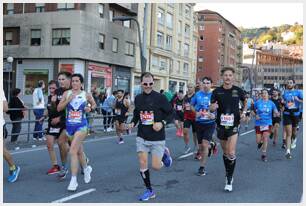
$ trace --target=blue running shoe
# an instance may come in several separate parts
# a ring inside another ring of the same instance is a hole
[[[162,161],[166,167],[170,167],[172,164],[172,158],[171,158],[169,149],[166,147],[165,146],[164,156],[163,154]]]
[[[145,191],[139,198],[140,201],[146,201],[150,199],[157,197],[156,196],[153,190],[151,191],[148,189],[145,190]]]
[[[16,166],[16,169],[12,171],[10,171],[10,174],[8,178],[8,182],[12,183],[16,181],[19,175],[20,171],[20,167],[18,166]]]

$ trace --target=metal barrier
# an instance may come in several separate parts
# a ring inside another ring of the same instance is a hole
[[[18,135],[27,135],[27,142],[31,141],[30,140],[30,135],[32,134],[39,133],[43,132],[44,134],[47,127],[48,119],[48,118],[43,121],[43,130],[34,132],[34,127],[31,128],[31,125],[39,121],[35,119],[34,113],[32,111],[35,109],[31,108],[25,108],[27,109],[21,108],[10,108],[9,111],[18,111],[22,110],[23,111],[27,111],[25,117],[20,121],[12,121],[8,119],[10,118],[5,118],[5,121],[6,125],[11,125],[15,123],[27,124],[27,130],[26,132],[22,131],[19,133],[12,133],[8,131],[8,132],[7,136]],[[86,114],[88,120],[88,125],[89,129],[96,128],[100,128],[105,126],[108,128],[112,126],[113,124],[113,118],[116,116],[112,114],[110,115],[103,115],[102,112],[102,107],[97,107],[95,111]],[[103,119],[105,118],[111,118],[110,124],[103,124],[103,120],[100,124],[95,125],[91,124],[94,122],[91,120],[98,120]],[[132,117],[133,113],[129,113],[128,118]],[[8,113],[6,116],[9,117]],[[131,121],[126,121],[129,122]],[[106,132],[108,131],[103,131]]]

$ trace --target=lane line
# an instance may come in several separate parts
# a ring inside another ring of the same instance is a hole
[[[191,153],[188,153],[184,155],[179,156],[177,159],[180,159],[193,155],[193,152],[189,152]]]
[[[84,195],[95,191],[97,190],[94,188],[90,189],[74,194],[60,199],[50,202],[53,203],[61,203],[66,202],[73,199]]]
[[[240,136],[242,136],[250,133],[256,130],[253,129],[251,130],[246,132],[239,135]]]

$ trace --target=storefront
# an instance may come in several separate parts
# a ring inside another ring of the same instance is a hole
[[[88,66],[88,88],[92,88],[94,87],[100,92],[107,92],[107,90],[111,90],[112,86],[112,68],[106,65],[96,64],[90,63]]]
[[[117,66],[115,66],[115,71],[113,79],[114,78],[113,90],[117,90],[121,89],[125,91],[126,92],[130,92],[131,73],[130,70],[132,68],[127,67]]]

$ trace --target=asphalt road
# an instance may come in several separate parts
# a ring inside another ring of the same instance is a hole
[[[198,161],[193,159],[192,153],[186,157],[182,157],[184,146],[183,139],[175,137],[175,128],[167,128],[167,145],[170,149],[174,162],[170,168],[163,168],[158,172],[151,170],[151,181],[157,197],[148,202],[153,203],[297,203],[301,201],[303,188],[303,153],[302,130],[299,131],[297,147],[292,152],[293,158],[289,160],[285,158],[285,150],[281,149],[281,139],[275,148],[270,140],[268,151],[268,162],[262,162],[255,141],[255,134],[252,127],[247,132],[242,130],[237,146],[237,161],[234,175],[233,192],[229,193],[223,191],[225,180],[221,148],[219,144],[217,155],[210,158],[207,165],[207,175],[200,177],[196,175],[199,165]],[[92,177],[92,182],[85,184],[82,175],[78,175],[79,189],[74,193],[67,191],[70,175],[63,181],[58,181],[56,175],[45,175],[51,164],[45,147],[30,148],[13,151],[13,157],[21,168],[21,172],[18,181],[14,183],[7,183],[8,167],[4,161],[3,198],[3,203],[42,203],[59,202],[82,203],[138,203],[138,196],[145,190],[139,173],[135,142],[135,133],[125,136],[125,144],[117,145],[115,137],[97,137],[86,140],[85,149],[93,168]]]

